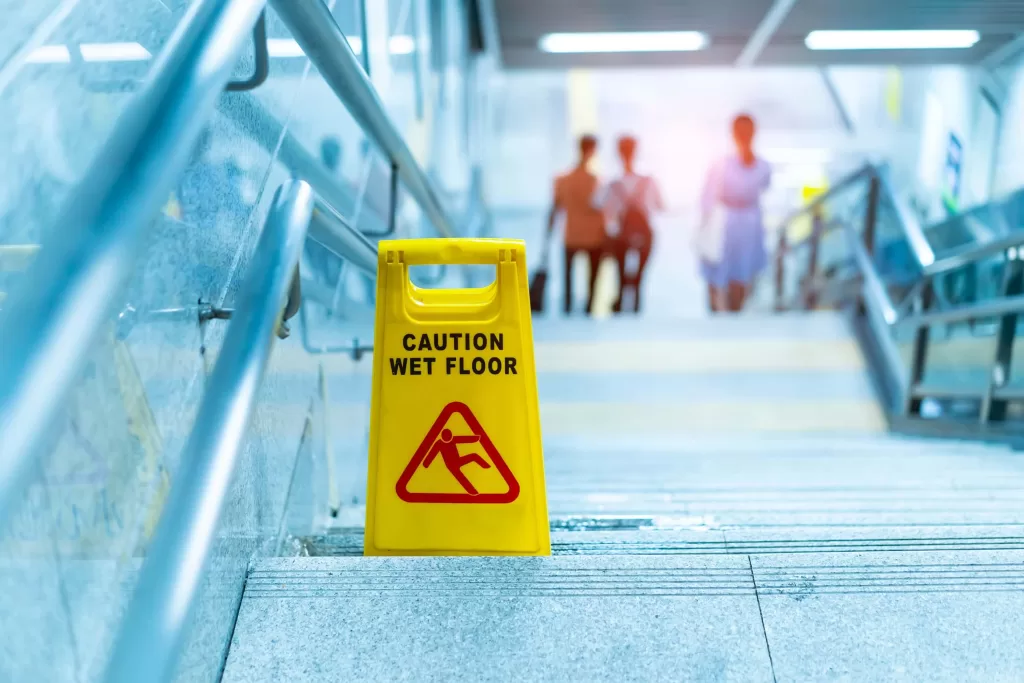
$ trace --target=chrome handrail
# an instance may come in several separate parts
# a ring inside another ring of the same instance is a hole
[[[899,317],[896,309],[864,246],[857,235],[853,230],[849,230],[849,242],[858,270],[860,271],[866,293],[875,301],[880,314],[885,323],[891,327],[898,321]]]
[[[910,315],[896,322],[899,327],[910,329],[917,329],[941,323],[954,323],[1013,314],[1024,313],[1024,295],[1015,296],[989,300],[982,302]]]
[[[309,229],[309,238],[318,243],[370,276],[377,277],[377,248],[367,237],[324,202],[318,201],[314,209]]]
[[[401,134],[391,121],[384,106],[351,49],[329,8],[320,0],[271,0],[277,13],[288,27],[304,52],[315,65],[320,74],[346,107],[360,126],[390,159],[406,189],[444,238],[456,236],[453,223],[444,209],[430,180],[416,161]]]
[[[219,519],[267,364],[313,210],[314,194],[306,182],[294,179],[279,188],[258,244],[220,353],[197,413],[198,417],[181,456],[181,466],[163,512],[114,647],[105,680],[111,683],[169,680],[216,533]]]
[[[898,223],[911,248],[919,265],[923,270],[933,265],[936,259],[934,251],[925,235],[920,222],[910,209],[896,194],[886,173],[875,172],[879,183],[880,192],[884,192],[897,216]]]
[[[936,261],[930,266],[924,269],[924,275],[933,277],[957,269],[1006,250],[1024,245],[1024,231],[977,245],[968,245],[964,248],[951,254],[947,255]]]
[[[787,215],[778,225],[780,226],[778,232],[782,233],[788,225],[797,219],[806,215],[813,215],[815,211],[823,205],[848,189],[859,181],[869,177],[875,172],[875,168],[870,164],[866,164],[857,170],[845,176],[836,184],[823,193],[814,197],[810,202]],[[787,249],[794,249],[810,242],[814,236],[810,236],[795,244],[788,245]]]
[[[35,259],[39,251],[39,245],[35,244],[20,244],[18,245],[0,245],[0,272],[18,272],[26,270]]]
[[[38,255],[30,282],[22,283],[0,315],[0,346],[3,350],[0,382],[0,524],[23,490],[52,422],[56,418],[111,307],[113,297],[127,279],[139,251],[145,230],[169,197],[210,114],[264,5],[264,0],[200,0],[193,3],[156,61],[150,82],[119,119],[115,131],[70,196],[57,223],[60,227]]]

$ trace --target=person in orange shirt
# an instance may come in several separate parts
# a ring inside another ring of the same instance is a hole
[[[597,139],[591,135],[583,135],[579,142],[579,161],[574,169],[557,177],[554,183],[554,200],[549,216],[547,234],[549,240],[553,231],[557,216],[561,213],[565,213],[564,242],[565,249],[564,288],[564,309],[567,314],[571,313],[573,300],[572,291],[572,266],[574,258],[578,253],[586,254],[589,265],[589,273],[587,299],[587,315],[592,313],[595,284],[598,270],[607,238],[604,217],[601,211],[593,206],[593,197],[598,188],[598,178],[586,168],[597,150]]]

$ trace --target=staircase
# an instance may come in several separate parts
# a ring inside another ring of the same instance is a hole
[[[250,570],[223,677],[223,681],[452,680],[721,680],[754,681],[865,680],[1011,680],[1024,666],[1018,635],[1024,625],[1024,462],[1008,448],[888,436],[860,355],[841,315],[811,314],[672,322],[634,321],[540,323],[535,328],[554,557],[548,558],[362,558],[360,529],[340,528],[301,539],[302,557],[260,559]],[[340,518],[359,518],[358,507]]]

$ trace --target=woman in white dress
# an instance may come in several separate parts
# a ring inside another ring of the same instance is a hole
[[[756,156],[753,150],[755,123],[748,114],[735,117],[732,127],[736,151],[712,166],[708,173],[702,197],[703,225],[708,226],[710,215],[717,209],[724,213],[721,258],[715,262],[702,257],[701,272],[708,285],[710,309],[714,312],[724,311],[737,312],[742,310],[755,280],[766,265],[765,236],[760,197],[770,184],[771,170],[769,164]]]

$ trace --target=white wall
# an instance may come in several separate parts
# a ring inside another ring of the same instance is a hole
[[[1021,188],[1024,184],[1024,60],[1019,60],[1016,64],[1006,67],[999,75],[1008,85],[1008,98],[1003,104],[999,151],[997,155],[994,185],[996,197]]]

